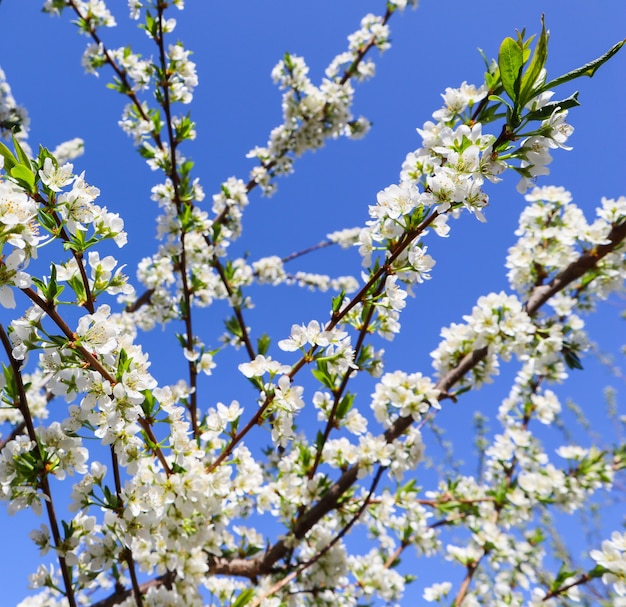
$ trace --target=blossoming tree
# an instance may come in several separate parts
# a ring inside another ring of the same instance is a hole
[[[365,136],[370,123],[353,115],[354,84],[374,76],[373,53],[390,47],[390,19],[417,1],[381,0],[381,15],[367,14],[316,85],[303,58],[286,52],[271,73],[282,92],[282,123],[247,155],[255,164],[248,176],[227,178],[206,201],[202,171],[185,154],[197,130],[189,110],[198,78],[189,49],[176,39],[173,13],[184,1],[129,0],[129,13],[152,42],[152,56],[142,57],[129,46],[113,48],[105,40],[116,19],[101,0],[45,0],[44,11],[71,18],[90,42],[82,58],[86,71],[101,74],[126,101],[120,124],[160,181],[150,192],[157,205],[157,240],[132,276],[108,250],[127,244],[122,214],[108,210],[80,167],[81,140],[71,140],[53,150],[29,142],[27,117],[0,71],[0,302],[11,319],[0,324],[3,360],[0,456],[0,495],[10,515],[27,509],[47,519],[30,534],[43,558],[30,583],[37,590],[21,606],[357,605],[424,601],[452,605],[558,605],[573,601],[626,605],[626,533],[608,531],[579,566],[555,535],[554,521],[601,506],[626,464],[626,446],[585,445],[572,434],[549,451],[563,423],[558,388],[589,347],[581,314],[623,287],[626,198],[602,198],[595,216],[587,219],[564,188],[540,183],[553,156],[567,151],[578,95],[560,96],[561,85],[595,73],[621,49],[621,41],[581,67],[556,76],[549,74],[547,26],[531,37],[522,31],[504,39],[494,60],[484,56],[484,81],[444,90],[443,104],[418,131],[422,144],[406,155],[398,180],[371,197],[366,223],[329,234],[324,242],[286,258],[237,254],[245,213],[260,193],[269,197],[305,152],[320,148],[331,138]],[[408,296],[418,294],[436,265],[428,244],[443,237],[454,247],[454,220],[469,213],[482,223],[506,173],[516,173],[527,202],[506,261],[509,290],[482,295],[464,317],[441,329],[441,341],[431,353],[434,369],[387,369],[381,339],[392,343],[411,307]],[[430,468],[424,444],[439,434],[438,411],[466,400],[511,360],[518,361],[510,390],[499,406],[496,431],[487,431],[483,415],[475,418],[478,475],[452,465]],[[256,284],[277,288],[288,283],[332,294],[314,318],[294,325],[288,335],[271,336],[250,321]],[[349,277],[289,271],[288,261],[332,245],[359,250],[360,264]],[[181,380],[169,384],[154,376],[141,336],[161,325],[176,333],[179,349],[169,354]],[[220,378],[229,401],[217,403],[203,377]],[[439,562],[424,578],[422,560]]]

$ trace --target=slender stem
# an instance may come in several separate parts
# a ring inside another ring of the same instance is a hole
[[[131,579],[131,584],[133,589],[133,593],[137,607],[143,607],[143,599],[137,576],[136,569],[132,553],[129,547],[125,546],[122,554],[125,561],[126,561]],[[110,450],[111,457],[114,474],[114,480],[118,505],[119,508],[123,503],[122,490],[118,459],[112,444]]]
[[[111,67],[123,85],[124,89],[124,94],[130,98],[134,106],[141,117],[145,122],[150,122],[150,118],[144,109],[139,99],[133,89],[125,70],[119,67],[107,48],[102,41],[94,27],[90,27],[89,34],[97,45],[101,48],[106,61]],[[163,150],[163,145],[159,133],[153,129],[150,134],[158,148]],[[67,0],[68,6],[72,7],[75,12],[80,18],[85,19],[75,1],[73,0]]]
[[[587,574],[583,574],[573,582],[567,584],[557,589],[549,591],[543,598],[542,603],[550,599],[563,594],[572,588],[579,585],[587,583],[593,579],[592,577]]]
[[[169,76],[170,72],[164,45],[163,13],[168,4],[159,2],[157,6],[158,10],[158,35],[155,40],[159,50],[159,62],[164,80],[159,84],[163,93],[163,100],[161,104],[166,117],[165,122],[168,136],[170,157],[168,175],[171,180],[174,193],[174,202],[180,216],[185,206],[180,197],[180,177],[177,166],[176,153],[178,142],[174,132],[171,108]],[[192,323],[192,305],[191,290],[187,273],[188,269],[185,242],[186,232],[184,226],[181,226],[180,237],[180,254],[179,273],[181,280],[181,289],[184,302],[183,318],[186,334],[186,346],[189,351],[193,351],[195,341]],[[194,360],[189,360],[187,365],[190,385],[188,410],[190,415],[190,421],[194,437],[199,435],[197,412],[197,368]]]
[[[241,332],[241,340],[242,340],[250,360],[254,360],[256,356],[256,352],[252,344],[244,318],[241,306],[237,303],[230,302]],[[224,268],[219,258],[215,256],[212,262],[212,266],[217,272],[228,294],[230,300],[232,300],[235,293],[229,281]],[[203,236],[207,246],[212,247],[212,244],[207,234]]]
[[[335,243],[329,240],[325,240],[300,251],[295,252],[282,258],[281,262],[286,263],[292,260],[318,250],[334,245]]]

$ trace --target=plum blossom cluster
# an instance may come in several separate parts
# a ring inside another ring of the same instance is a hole
[[[23,373],[25,389],[29,405],[29,409],[34,420],[44,420],[48,418],[50,413],[48,406],[49,399],[46,391],[47,377],[40,369],[36,369],[33,373]],[[23,417],[18,408],[10,405],[9,401],[3,393],[3,400],[4,406],[0,408],[0,424],[8,423],[14,426],[18,426],[23,421]],[[0,383],[4,391],[6,387],[4,378]]]
[[[117,49],[112,49],[108,51],[108,57],[124,70],[125,77],[129,79],[132,84],[132,90],[136,92],[148,89],[152,81],[155,67],[152,60],[142,59],[140,55],[133,53],[129,48],[124,47]],[[99,44],[88,47],[94,51],[93,57],[83,56],[83,64],[98,67],[102,57],[103,47]]]
[[[406,296],[412,292],[412,287],[430,278],[435,261],[427,252],[423,240],[429,226],[441,237],[448,237],[449,229],[447,221],[450,214],[457,216],[463,207],[482,219],[482,211],[489,199],[482,189],[485,178],[495,182],[506,166],[493,153],[494,135],[483,134],[481,122],[467,115],[469,111],[486,96],[486,88],[464,84],[458,89],[447,89],[443,96],[445,103],[443,108],[434,113],[437,123],[429,122],[418,130],[423,140],[423,147],[408,155],[403,165],[399,184],[390,186],[377,194],[377,203],[369,207],[370,219],[359,235],[359,250],[365,267],[372,267],[373,263],[387,264],[393,274],[384,281],[384,298],[377,302],[377,309],[382,327],[381,334],[389,338],[400,330],[399,312],[404,306]]]
[[[287,445],[294,435],[294,417],[305,405],[303,398],[303,387],[292,384],[292,380],[288,374],[290,370],[289,367],[262,355],[258,355],[253,362],[239,364],[239,370],[245,376],[259,381],[262,389],[260,401],[260,405],[267,408],[271,415],[272,440],[283,447]],[[270,375],[270,382],[262,382],[261,378],[266,374]],[[274,378],[278,376],[278,381],[274,383]]]
[[[416,421],[420,421],[431,408],[439,409],[440,405],[438,400],[439,392],[431,380],[420,373],[409,374],[401,371],[386,373],[376,386],[371,405],[377,420],[387,429],[398,416],[406,417],[411,416]]]
[[[544,448],[529,427],[530,420],[535,420],[547,426],[553,424],[560,415],[562,407],[556,395],[552,390],[539,387],[538,379],[543,377],[532,372],[532,365],[527,363],[522,368],[508,397],[501,404],[498,417],[503,427],[503,432],[494,436],[493,442],[486,451],[487,463],[485,477],[488,482],[499,484],[512,477],[515,481],[506,497],[515,511],[507,514],[507,520],[523,521],[530,517],[533,509],[542,504],[554,504],[570,514],[581,508],[593,493],[600,489],[609,489],[614,479],[614,472],[611,459],[594,449],[586,449],[565,445],[557,449],[557,455],[573,464],[568,468],[551,461]]]
[[[334,278],[327,275],[311,273],[299,271],[294,274],[287,277],[287,284],[295,284],[302,287],[305,287],[312,291],[318,291],[325,292],[329,290],[349,294],[354,292],[358,289],[359,283],[357,279],[352,276],[341,276]]]
[[[332,345],[339,345],[345,342],[348,337],[347,332],[336,329],[323,329],[321,323],[314,321],[310,321],[307,326],[301,325],[293,325],[291,331],[290,337],[279,342],[279,347],[285,351],[295,351],[299,349],[303,349],[308,346],[325,348]]]
[[[552,425],[561,413],[561,405],[555,393],[544,385],[548,382],[560,382],[567,376],[562,354],[577,350],[576,343],[584,344],[583,322],[569,310],[558,312],[558,321],[548,318],[539,321],[533,340],[522,358],[523,363],[510,394],[502,403],[498,417],[504,432],[494,435],[491,445],[486,450],[481,484],[467,477],[461,490],[456,484],[452,494],[449,486],[442,485],[439,496],[453,502],[458,497],[460,504],[480,504],[480,524],[471,506],[466,507],[467,526],[473,533],[467,545],[450,544],[447,548],[450,558],[471,569],[480,561],[483,568],[475,577],[475,589],[466,595],[470,601],[496,600],[504,604],[517,605],[550,605],[548,590],[539,586],[537,572],[543,568],[542,562],[547,554],[531,535],[526,535],[524,541],[510,531],[516,528],[521,532],[536,510],[547,504],[556,505],[569,513],[582,508],[597,490],[611,488],[615,473],[612,454],[566,444],[558,449],[556,454],[570,463],[568,468],[553,462],[529,426],[534,419],[545,425]],[[558,589],[558,594],[576,601],[580,599],[579,578],[572,573],[559,577],[552,587]],[[507,487],[506,501],[494,506],[489,487]],[[521,589],[535,584],[530,604]]]
[[[548,186],[534,189],[525,198],[531,204],[522,211],[517,232],[518,241],[509,251],[507,259],[508,276],[511,286],[522,294],[527,294],[537,285],[546,283],[580,256],[581,252],[610,242],[608,237],[613,227],[626,219],[626,198],[612,199],[603,198],[595,220],[589,224],[580,208],[573,204],[571,194],[561,187]],[[619,247],[601,261],[599,275],[594,278],[594,292],[596,296],[604,298],[615,289],[619,289],[623,279],[623,248]],[[559,313],[566,315],[576,300],[564,293],[552,304]],[[589,306],[589,301],[578,302]]]
[[[91,30],[100,27],[115,27],[117,23],[114,17],[107,7],[104,0],[72,0],[71,4],[68,0],[45,0],[42,10],[54,15],[59,15],[66,7],[71,6],[82,16],[77,23],[80,32],[85,35],[90,35]]]
[[[84,143],[83,139],[77,137],[59,144],[52,152],[53,157],[56,159],[59,165],[63,165],[72,160],[82,155],[84,151]]]
[[[60,166],[54,158],[46,157],[39,175],[42,183],[49,192],[53,194],[58,212],[72,237],[79,232],[85,232],[90,226],[94,231],[94,236],[100,239],[111,238],[120,247],[124,246],[127,240],[126,234],[123,230],[123,221],[117,213],[109,213],[106,207],[100,207],[93,202],[100,194],[99,189],[86,183],[84,179],[84,173],[76,176],[73,172],[73,166],[70,162]],[[65,192],[61,189],[72,186],[71,190]]]
[[[330,329],[324,329],[322,325],[316,321],[312,321],[305,325],[292,325],[290,337],[279,341],[278,345],[281,350],[289,352],[299,350],[305,353],[309,350],[316,351],[315,357],[319,368],[334,381],[339,381],[347,371],[358,368],[354,361],[355,353],[351,342],[351,338],[347,331],[337,327]]]
[[[545,569],[544,560],[548,557],[543,538],[527,527],[530,520],[548,504],[555,504],[570,513],[582,507],[597,490],[610,488],[613,476],[612,456],[576,447],[564,446],[557,450],[558,455],[575,462],[568,469],[554,464],[529,426],[535,419],[546,425],[551,424],[562,408],[551,390],[542,390],[536,376],[525,366],[516,379],[513,389],[500,408],[499,417],[504,432],[494,435],[487,450],[480,480],[467,476],[457,477],[451,482],[442,481],[437,491],[426,492],[426,496],[452,520],[462,519],[470,535],[465,543],[453,536],[446,547],[448,559],[470,570],[481,564],[475,573],[473,588],[466,596],[472,605],[488,601],[517,606],[546,604],[548,591],[539,584],[546,581],[536,574]],[[561,577],[554,587],[563,587],[562,595],[579,601],[578,577],[570,573]],[[534,585],[530,604],[525,591]],[[492,491],[494,487],[502,488],[503,493],[500,497]],[[441,588],[446,588],[448,583],[442,582]]]
[[[156,388],[156,383],[147,371],[149,364],[147,357],[138,346],[133,345],[130,334],[123,330],[123,324],[118,325],[108,306],[103,305],[94,313],[81,317],[71,338],[50,335],[49,330],[42,329],[40,320],[33,323],[32,313],[29,320],[14,321],[10,335],[14,344],[13,357],[24,360],[29,350],[37,348],[43,350],[39,356],[39,365],[45,376],[45,388],[48,394],[64,398],[69,403],[80,397],[80,403],[69,405],[69,416],[61,426],[51,426],[43,433],[51,439],[62,431],[70,437],[83,427],[90,428],[103,443],[114,447],[120,462],[131,470],[145,448],[143,440],[139,438],[144,412],[141,406],[145,399],[144,392]],[[54,470],[53,464],[60,467],[55,474],[59,479],[63,470],[79,469],[86,458],[81,439],[75,438],[64,440],[56,438],[56,442],[69,452],[61,458],[56,447],[58,464],[54,464],[51,455],[46,455],[46,470]],[[89,368],[85,364],[85,360],[93,361]],[[77,444],[66,449],[65,444]],[[41,437],[38,443],[45,444]]]
[[[31,284],[29,275],[25,271],[30,259],[37,257],[37,247],[46,239],[44,231],[50,232],[50,239],[61,235],[79,250],[85,250],[99,241],[112,238],[119,247],[126,243],[126,234],[123,229],[123,222],[118,214],[109,212],[105,207],[100,207],[93,202],[99,196],[99,190],[85,182],[83,174],[77,176],[73,172],[73,165],[69,163],[59,166],[56,160],[45,151],[42,166],[37,175],[52,205],[43,212],[43,219],[39,218],[40,206],[33,196],[29,196],[21,187],[9,179],[0,180],[0,246],[6,259],[2,265],[0,284],[0,293],[4,307],[15,307],[15,300],[12,287],[26,288]],[[89,259],[95,274],[91,286],[101,293],[110,288],[112,294],[122,291],[129,292],[130,288],[119,271],[112,275],[111,271],[116,263],[111,257],[104,262],[107,267],[102,266],[98,254],[94,253]],[[79,299],[85,297],[84,288],[70,279],[78,273],[78,261],[73,257],[62,273],[61,280],[67,280],[74,288]],[[65,235],[53,226],[50,208],[54,210],[66,231]],[[7,245],[13,249],[9,253],[6,249]],[[70,185],[70,190],[62,191]]]
[[[180,102],[184,104],[189,104],[193,98],[193,92],[198,83],[195,63],[189,59],[190,51],[184,49],[182,44],[169,45],[168,52],[168,67],[173,75],[168,82],[168,89],[171,96],[171,102]]]
[[[358,239],[361,229],[360,227],[355,227],[353,228],[348,228],[327,234],[327,237],[330,242],[337,244],[342,248],[348,248],[354,246],[358,241]]]
[[[353,88],[349,80],[343,82],[339,80],[325,79],[319,87],[315,86],[308,76],[308,67],[302,58],[295,55],[286,54],[284,59],[279,62],[272,72],[273,79],[281,89],[288,89],[283,95],[282,107],[284,123],[272,130],[268,143],[263,147],[256,147],[248,153],[248,158],[256,158],[260,164],[251,171],[251,179],[260,186],[267,196],[275,192],[277,186],[272,181],[273,175],[286,175],[293,171],[294,153],[297,157],[309,150],[314,150],[323,146],[327,138],[336,138],[342,135],[363,135],[367,129],[367,124],[362,118],[354,122],[350,109],[354,94]]]
[[[141,10],[147,7],[152,7],[154,3],[152,0],[128,0],[129,17],[134,20],[138,20],[141,14]],[[170,4],[180,10],[184,10],[184,0],[171,0]]]
[[[525,355],[529,346],[533,341],[536,328],[517,297],[500,292],[480,297],[471,314],[463,317],[466,322],[462,324],[455,323],[441,330],[442,341],[432,353],[433,365],[439,376],[443,376],[456,367],[465,356],[477,350],[487,348],[487,354],[471,371],[471,378],[461,380],[476,385],[491,381],[492,376],[498,373],[499,359],[508,360],[515,354],[518,358]]]
[[[21,436],[9,442],[0,454],[0,499],[9,502],[9,512],[14,513],[25,508],[31,508],[40,515],[42,510],[42,501],[47,497],[37,490],[37,476],[43,465],[61,481],[66,475],[83,474],[87,471],[85,465],[89,451],[82,445],[82,440],[68,435],[57,421],[49,426],[36,429],[37,442],[25,436]]]
[[[370,123],[364,118],[354,119],[351,110],[354,94],[350,79],[362,80],[374,74],[374,63],[364,57],[370,47],[376,47],[382,52],[390,47],[388,26],[385,19],[369,14],[362,19],[360,29],[349,37],[349,50],[338,55],[326,69],[326,77],[318,87],[308,77],[309,69],[303,58],[287,53],[272,71],[272,78],[281,90],[285,90],[282,100],[283,124],[272,130],[267,145],[255,147],[248,153],[248,157],[257,159],[260,164],[251,171],[251,180],[260,186],[266,196],[276,192],[276,185],[272,180],[273,176],[290,174],[293,170],[294,157],[323,146],[326,139],[342,136],[361,137],[369,130]],[[407,4],[417,5],[415,1],[395,3],[394,9],[404,10]]]
[[[361,21],[361,29],[348,36],[349,50],[337,56],[326,69],[326,75],[329,79],[336,80],[355,63],[359,60],[359,56],[367,45],[375,45],[381,52],[390,49],[390,29],[383,19],[372,14],[368,14]],[[375,64],[370,58],[359,62],[355,76],[359,80],[364,80],[375,75]]]
[[[505,165],[494,156],[492,146],[497,138],[493,135],[483,133],[483,126],[477,116],[473,117],[470,112],[483,100],[487,93],[485,85],[478,87],[464,83],[457,89],[448,88],[442,96],[446,104],[432,115],[437,122],[428,121],[418,132],[422,138],[422,147],[407,155],[401,171],[401,181],[421,185],[424,191],[426,206],[435,205],[440,213],[465,207],[482,220],[481,209],[487,205],[489,199],[482,189],[484,180],[497,181]]]

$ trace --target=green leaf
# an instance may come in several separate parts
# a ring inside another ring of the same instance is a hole
[[[122,375],[130,370],[130,366],[133,360],[128,354],[125,349],[122,348],[119,354],[117,366],[117,376],[119,381],[121,381]]]
[[[476,49],[482,58],[485,64],[486,69],[489,70],[490,68],[491,63],[489,59],[483,50],[480,47]]]
[[[539,90],[535,91],[536,95],[582,76],[587,76],[592,77],[600,67],[615,55],[622,47],[626,42],[626,38],[616,44],[604,54],[598,58],[551,81],[544,84]]]
[[[51,270],[48,291],[46,295],[49,302],[54,302],[58,292],[57,269],[55,264],[51,264]]]
[[[195,220],[193,212],[193,206],[188,204],[183,205],[181,212],[179,214],[179,219],[181,224],[181,228],[186,232],[192,230]],[[234,269],[230,268],[226,268],[229,280],[234,274]]]
[[[499,102],[503,104],[511,110],[513,109],[509,102],[505,100],[505,99],[497,95],[491,95],[487,98],[491,101],[495,101]]]
[[[159,21],[153,17],[149,11],[146,12],[145,24],[140,25],[139,27],[145,30],[152,38],[156,38],[158,34],[159,28]]]
[[[328,371],[328,366],[326,362],[318,360],[317,363],[317,369],[312,369],[311,372],[314,377],[321,383],[326,387],[333,391],[334,387],[334,380]]]
[[[144,390],[140,393],[142,393],[144,397],[144,402],[140,405],[146,418],[152,417],[156,414],[159,408],[158,402],[150,390]]]
[[[242,339],[243,335],[241,327],[237,318],[233,316],[225,320],[225,325],[228,332],[235,337]]]
[[[572,350],[568,348],[563,348],[563,354],[566,365],[571,369],[578,369],[582,371],[583,367],[579,357],[577,353]]]
[[[560,569],[550,587],[551,592],[557,591],[564,583],[567,580],[575,574],[575,572],[571,571],[567,568],[565,563],[562,563]]]
[[[499,111],[501,103],[500,105],[499,103],[494,105],[489,105],[484,109],[482,110],[477,119],[477,122],[486,123],[491,122],[502,119],[506,117],[506,112]]]
[[[344,300],[345,296],[345,292],[343,289],[337,296],[332,299],[332,313],[336,315],[339,311]]]
[[[485,73],[485,82],[487,86],[490,91],[496,90],[501,84],[500,79],[499,71],[495,74],[488,72]]]
[[[257,348],[259,354],[264,355],[268,352],[269,347],[271,343],[271,338],[267,334],[263,334],[257,341]]]
[[[56,235],[58,234],[58,225],[57,225],[53,214],[49,211],[40,209],[38,216],[40,224],[49,232]]]
[[[522,78],[520,90],[520,105],[525,105],[534,97],[533,88],[547,61],[547,50],[549,35],[545,28],[545,23],[542,16],[542,30],[533,55],[531,60]]]
[[[598,578],[603,576],[608,570],[604,567],[601,565],[596,565],[593,569],[586,573],[588,574],[590,578]]]
[[[528,537],[528,541],[534,546],[538,546],[545,541],[545,535],[543,531],[539,526],[533,531],[532,536]]]
[[[320,452],[323,448],[324,444],[324,434],[319,429],[316,435],[314,446],[316,450],[316,451]]]
[[[247,588],[239,594],[235,600],[232,604],[232,607],[244,607],[253,597],[255,592],[254,588]]]
[[[9,172],[10,176],[19,181],[21,185],[26,185],[29,192],[35,191],[35,177],[32,171],[25,166],[21,164],[16,164]]]
[[[12,368],[2,363],[2,370],[5,382],[5,386],[4,390],[9,397],[16,393],[15,386],[14,377]]]
[[[529,120],[544,120],[550,117],[556,109],[566,110],[579,105],[578,97],[579,93],[578,91],[569,97],[563,100],[549,103],[537,110],[531,111],[526,114],[525,118]]]
[[[172,461],[171,468],[172,473],[177,474],[183,474],[188,471],[184,468],[184,467],[177,463]]]
[[[4,159],[4,169],[8,172],[17,164],[17,160],[11,151],[0,141],[0,154]]]
[[[344,397],[340,402],[336,412],[337,419],[343,419],[347,414],[353,405],[354,401],[356,395],[352,393],[347,393]]]
[[[523,49],[523,62],[525,65],[528,61],[531,55],[530,46],[536,35],[533,35],[524,41],[525,29],[523,29],[521,33],[518,31],[518,43]]]
[[[21,147],[17,139],[13,135],[13,142],[17,157],[20,163],[30,169],[32,168],[31,165],[30,160]]]
[[[498,61],[502,83],[506,92],[515,103],[518,99],[519,81],[519,77],[523,64],[523,50],[513,38],[505,38],[500,47]]]

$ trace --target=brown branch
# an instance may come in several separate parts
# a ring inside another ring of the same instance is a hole
[[[136,311],[145,305],[149,304],[151,302],[151,298],[155,291],[156,290],[152,288],[147,290],[132,303],[126,306],[125,310],[128,314]]]
[[[325,240],[318,243],[300,251],[294,252],[282,258],[281,262],[286,263],[301,256],[303,256],[307,254],[336,244],[335,242],[329,240]]]
[[[466,568],[467,569],[465,577],[462,582],[458,592],[452,604],[455,607],[460,606],[464,599],[466,595],[473,577],[478,568],[478,566],[484,555],[484,553],[478,560],[467,563]]]
[[[137,607],[143,607],[143,600],[141,590],[139,586],[135,564],[132,552],[128,546],[124,546],[122,552],[122,558],[126,563],[131,579],[131,585],[133,590],[133,594]],[[110,449],[117,501],[118,509],[123,503],[122,491],[119,462],[113,444]]]

